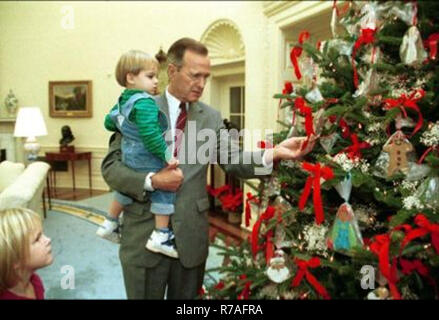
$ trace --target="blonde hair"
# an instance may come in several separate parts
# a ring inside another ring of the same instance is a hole
[[[39,215],[30,209],[22,208],[14,208],[12,209],[0,210],[0,293],[9,288],[13,287],[15,283],[19,278],[19,269],[16,267],[26,263],[30,255],[30,238],[32,231],[36,229],[41,223],[41,219]]]
[[[128,73],[132,73],[133,75],[137,75],[143,70],[147,70],[153,67],[159,68],[159,62],[155,58],[144,52],[139,50],[130,50],[122,55],[119,60],[115,72],[117,81],[121,86],[126,87],[126,77]]]

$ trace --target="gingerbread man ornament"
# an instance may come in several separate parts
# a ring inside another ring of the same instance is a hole
[[[390,177],[399,171],[407,174],[409,167],[407,154],[414,150],[413,145],[409,141],[401,130],[397,130],[389,139],[384,146],[382,150],[389,154],[389,164],[387,170],[387,176]]]

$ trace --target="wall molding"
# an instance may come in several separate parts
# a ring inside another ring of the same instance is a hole
[[[300,1],[268,1],[263,3],[263,12],[267,17],[271,17],[285,10],[286,9],[299,4]]]
[[[243,61],[245,58],[245,45],[240,31],[237,25],[232,21],[228,19],[220,19],[212,23],[203,34],[200,41],[205,44],[209,51],[209,55],[213,65],[239,61]]]

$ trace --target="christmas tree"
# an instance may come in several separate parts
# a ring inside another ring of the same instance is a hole
[[[275,164],[274,173],[260,182],[258,195],[246,200],[246,215],[258,214],[250,239],[239,246],[218,247],[231,259],[229,263],[219,269],[221,280],[206,289],[201,297],[243,299],[438,299],[439,259],[439,69],[437,62],[437,42],[439,38],[439,3],[426,1],[412,2],[358,2],[334,3],[332,19],[328,22],[334,38],[319,42],[304,29],[290,55],[299,86],[286,82],[281,94],[274,95],[286,117],[278,120],[285,129],[273,136],[273,145],[290,136],[307,136],[309,141],[317,139],[313,150],[302,161],[285,161]]]

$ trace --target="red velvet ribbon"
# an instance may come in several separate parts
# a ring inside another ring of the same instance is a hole
[[[231,192],[231,188],[230,185],[225,185],[221,187],[217,188],[212,188],[209,184],[206,188],[209,194],[214,197],[218,197],[222,204],[222,209],[226,211],[235,211],[242,203],[242,198],[243,194],[242,190],[238,189],[234,194]],[[228,194],[224,195],[223,194],[227,192],[227,193]]]
[[[293,91],[293,85],[290,81],[286,81],[284,84],[284,89],[283,87],[282,94],[284,95],[288,95],[292,93]],[[284,100],[280,99],[278,107],[278,114],[277,116],[279,120],[279,115],[280,107],[282,103],[282,101]],[[288,101],[290,101],[292,100],[287,98]]]
[[[435,34],[431,34],[424,42],[424,46],[430,50],[430,58],[431,60],[435,60],[437,56],[437,43],[439,40],[439,33],[433,33]]]
[[[396,99],[384,99],[385,109],[389,110],[396,107],[400,108],[404,116],[407,117],[407,113],[405,108],[409,108],[417,111],[418,115],[418,121],[411,135],[412,137],[418,131],[420,130],[423,124],[423,117],[418,105],[417,106],[417,102],[421,100],[425,95],[425,90],[419,89],[411,93],[409,97],[408,97],[403,93],[400,98]]]
[[[424,161],[425,158],[428,154],[429,153],[434,150],[438,151],[439,153],[439,146],[432,146],[430,147],[424,152],[420,158],[417,163],[420,164]]]
[[[426,216],[422,214],[418,214],[414,220],[415,224],[420,228],[413,229],[407,232],[407,233],[401,244],[401,252],[405,246],[411,241],[417,238],[419,238],[429,234],[431,235],[431,241],[432,245],[437,253],[439,254],[439,224],[435,224],[431,223]]]
[[[229,191],[231,187],[229,185],[225,185],[221,187],[217,188],[213,188],[212,186],[208,185],[206,187],[207,191],[211,196],[216,197],[217,197],[221,194]]]
[[[358,136],[354,133],[352,134],[351,135],[352,145],[340,151],[340,153],[344,152],[348,154],[346,155],[352,160],[357,160],[362,158],[361,148],[362,149],[370,148],[371,146],[368,142],[363,142],[359,143]]]
[[[300,70],[298,63],[298,59],[301,55],[303,50],[301,46],[294,46],[290,53],[290,59],[292,63],[294,68],[295,74],[298,80],[300,80],[302,76]],[[301,45],[310,37],[310,33],[307,31],[302,31],[299,36],[299,44]]]
[[[245,210],[245,224],[247,228],[250,224],[251,214],[250,201],[252,201],[257,204],[261,203],[260,202],[260,200],[256,197],[258,196],[253,195],[249,192],[247,195]]]
[[[349,127],[346,121],[342,118],[340,118],[339,125],[341,129],[342,137],[346,139],[351,135],[351,132]],[[333,115],[329,117],[329,119],[333,124],[336,120],[337,116]]]
[[[438,295],[438,291],[437,286],[435,281],[430,275],[429,269],[420,261],[422,260],[412,260],[412,261],[400,258],[399,261],[402,268],[401,270],[403,274],[408,275],[416,271],[417,273],[427,279],[427,282],[434,288],[436,295],[437,297]]]
[[[307,268],[315,268],[320,266],[320,261],[318,257],[314,257],[307,261],[296,258],[295,257],[294,261],[298,267],[298,271],[295,277],[292,282],[292,287],[297,287],[305,276],[306,280],[310,283],[320,296],[329,301],[330,297],[326,289],[320,283],[310,272]]]
[[[274,255],[274,244],[272,240],[273,236],[273,232],[274,231],[270,230],[267,232],[266,239],[266,264],[269,265],[271,259]]]
[[[224,282],[223,281],[219,281],[221,282],[218,282],[217,286],[216,284],[214,288],[217,290],[222,290],[225,286]]]
[[[313,200],[315,215],[316,223],[321,224],[324,220],[324,215],[322,202],[321,197],[320,182],[320,178],[323,177],[326,181],[335,177],[331,168],[326,166],[321,167],[319,163],[312,165],[311,163],[303,162],[302,167],[305,170],[310,172],[311,174],[307,179],[305,185],[304,190],[299,200],[299,209],[303,210],[307,201],[312,187],[313,189]]]
[[[375,236],[374,242],[371,243],[370,246],[371,251],[377,255],[379,260],[379,268],[381,273],[388,281],[390,290],[394,299],[398,300],[402,299],[396,285],[398,278],[397,280],[396,258],[394,258],[391,266],[390,261],[389,252],[391,239],[389,234],[382,234]]]
[[[244,288],[240,294],[238,295],[237,299],[240,300],[246,300],[249,298],[251,291],[250,292],[250,287],[252,283],[251,281],[247,281],[244,286]],[[240,279],[243,280],[247,279],[247,277],[245,274],[240,276]]]
[[[235,194],[229,193],[225,195],[219,197],[220,200],[222,204],[222,209],[225,211],[236,211],[241,204],[242,204],[242,199],[243,193],[239,188]]]
[[[252,249],[253,257],[256,257],[257,252],[262,247],[258,245],[258,243],[260,227],[263,221],[268,221],[274,217],[275,209],[274,207],[270,206],[268,206],[266,210],[259,218],[256,222],[253,227],[251,238],[251,245]]]
[[[357,51],[363,44],[367,45],[373,43],[375,40],[375,34],[377,29],[373,29],[367,28],[361,30],[361,35],[357,40],[354,45],[353,51],[352,54],[352,64],[354,75],[354,82],[355,88],[358,88],[359,81],[358,77],[358,73],[355,64],[355,58]]]
[[[297,109],[305,118],[305,129],[307,137],[307,138],[303,144],[301,150],[305,149],[308,144],[311,137],[315,133],[313,125],[313,123],[312,108],[306,105],[306,103],[303,97],[297,97],[295,100],[294,105],[296,110]]]

